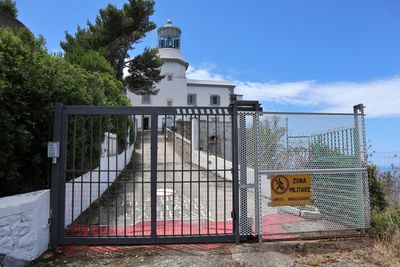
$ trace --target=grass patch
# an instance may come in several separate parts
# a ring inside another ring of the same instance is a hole
[[[388,238],[392,236],[397,232],[400,231],[400,207],[398,206],[396,207],[392,207],[388,208],[381,212],[374,210],[372,214],[372,226],[371,230],[372,234],[379,237]]]
[[[375,255],[381,260],[382,266],[400,266],[400,206],[396,206],[387,208],[383,211],[374,210],[372,214],[372,225],[371,232],[376,239],[376,241],[371,252]]]

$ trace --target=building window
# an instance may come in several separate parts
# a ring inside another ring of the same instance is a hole
[[[167,106],[172,106],[173,102],[173,100],[171,99],[167,99]]]
[[[195,94],[188,94],[187,99],[187,104],[189,105],[196,106],[197,104],[197,95]]]
[[[211,95],[210,98],[210,105],[213,106],[219,106],[220,104],[220,96],[218,95]]]
[[[172,81],[173,77],[173,75],[171,74],[167,74],[167,79],[168,81]]]
[[[146,95],[142,95],[142,104],[151,104],[151,96],[148,94],[144,94]]]
[[[175,48],[179,49],[180,45],[179,43],[179,39],[174,39],[174,48]]]

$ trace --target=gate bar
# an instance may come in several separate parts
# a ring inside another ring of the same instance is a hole
[[[158,115],[154,113],[151,116],[151,144],[150,148],[151,154],[151,207],[151,239],[155,241],[157,235],[156,230],[157,232],[157,155],[158,149],[157,145],[158,131]],[[142,178],[143,180],[143,175]]]
[[[238,169],[238,123],[237,102],[235,101],[231,104],[232,114],[232,147],[233,151],[232,152],[232,166],[233,164],[232,173],[233,182],[232,187],[233,207],[232,216],[233,228],[233,232],[235,239],[236,244],[240,244],[239,215],[239,192]]]
[[[354,173],[366,172],[368,168],[339,168],[335,169],[306,169],[286,170],[259,170],[258,173],[259,175],[280,174],[296,174],[309,173],[316,174],[345,173],[351,173],[356,172]]]

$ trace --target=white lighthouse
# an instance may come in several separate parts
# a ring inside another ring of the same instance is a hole
[[[188,106],[221,107],[227,107],[230,102],[230,95],[234,93],[235,84],[229,81],[201,80],[187,79],[186,73],[189,63],[185,61],[181,51],[181,29],[173,24],[169,19],[166,24],[158,28],[158,41],[159,55],[162,60],[163,64],[161,68],[161,74],[166,76],[156,87],[160,90],[157,95],[137,95],[130,92],[127,94],[130,97],[132,106],[177,106],[181,107]],[[138,126],[142,127],[146,130],[150,127],[148,119],[144,118],[144,120],[139,122]]]

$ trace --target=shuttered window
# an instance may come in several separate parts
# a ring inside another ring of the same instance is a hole
[[[220,104],[220,96],[218,95],[211,95],[210,98],[210,105],[213,106],[219,106]]]
[[[194,106],[197,105],[197,95],[195,94],[188,94],[187,99],[187,104],[190,105]]]

